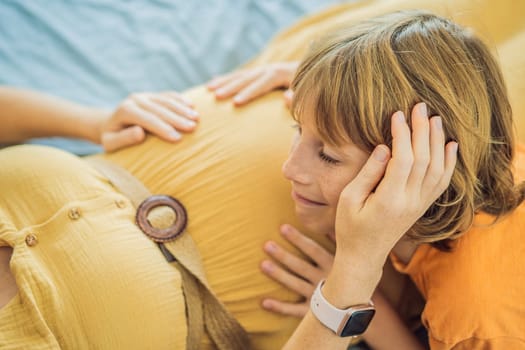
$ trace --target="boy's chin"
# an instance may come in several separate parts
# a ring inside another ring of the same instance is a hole
[[[333,223],[322,222],[322,220],[317,220],[311,217],[304,217],[298,214],[298,217],[303,227],[313,234],[318,235],[325,235],[330,239],[335,241],[335,232],[334,228]]]

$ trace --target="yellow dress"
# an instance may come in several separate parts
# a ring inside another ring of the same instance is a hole
[[[17,296],[0,311],[0,348],[27,348],[102,349],[184,349],[186,328],[184,303],[179,272],[167,263],[158,249],[134,224],[134,212],[129,201],[110,186],[108,181],[83,160],[59,150],[38,146],[17,146],[0,151],[0,164],[8,164],[0,178],[0,244],[14,247],[11,267],[20,290]],[[188,93],[197,98],[202,118],[198,130],[174,146],[151,136],[143,144],[103,157],[128,169],[155,193],[169,194],[180,199],[188,211],[189,223],[185,234],[191,234],[198,247],[211,287],[249,333],[255,349],[272,349],[281,347],[298,323],[298,319],[279,316],[265,311],[259,306],[262,298],[270,296],[297,302],[298,296],[261,274],[259,264],[266,257],[261,247],[266,240],[273,239],[285,244],[279,236],[279,224],[295,223],[289,185],[279,171],[286,156],[293,131],[293,123],[278,91],[243,109],[234,109],[230,103],[216,103],[212,95],[201,89]],[[204,339],[203,349],[210,346]]]
[[[0,152],[0,163],[10,165],[3,169],[0,184],[0,245],[8,245],[14,248],[11,265],[19,290],[18,295],[0,310],[0,349],[185,349],[184,300],[180,286],[181,281],[177,271],[158,254],[158,249],[133,224],[134,211],[127,199],[113,190],[107,181],[81,160],[62,151],[40,146],[17,146]]]
[[[134,213],[128,200],[113,189],[105,178],[80,159],[58,150],[35,146],[19,146],[0,151],[0,245],[15,248],[10,264],[20,292],[0,312],[0,349],[185,349],[186,328],[184,304],[179,273],[166,262],[156,246],[134,226]],[[272,239],[286,245],[277,232],[281,223],[295,223],[289,186],[280,173],[280,167],[286,156],[293,131],[291,120],[278,91],[242,108],[234,109],[229,102],[217,103],[203,88],[188,92],[202,116],[198,130],[173,146],[151,136],[141,145],[108,155],[101,156],[129,170],[153,192],[173,195],[182,201],[188,210],[189,222],[186,234],[191,234],[197,245],[212,289],[248,331],[255,349],[276,349],[281,347],[298,323],[297,319],[275,315],[261,309],[260,300],[268,296],[293,301],[300,298],[264,276],[257,267],[265,257],[261,247],[266,240]],[[417,7],[429,8],[443,14],[460,13],[459,22],[474,20],[491,35],[507,56],[501,56],[506,75],[522,75],[523,59],[514,49],[523,41],[522,22],[511,20],[522,13],[507,1],[489,4],[489,2],[447,1],[438,6],[430,0],[368,1],[335,7],[305,20],[278,36],[252,65],[286,59],[299,59],[309,41],[335,26],[400,8]],[[525,79],[514,79],[510,87],[513,96],[523,89]],[[508,16],[489,16],[494,10],[490,6],[504,9]],[[204,338],[203,348],[211,347]],[[505,23],[498,23],[497,18],[505,18]]]

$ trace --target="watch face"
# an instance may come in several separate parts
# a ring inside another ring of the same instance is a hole
[[[358,310],[353,312],[351,316],[346,323],[341,333],[342,338],[343,337],[359,335],[365,332],[367,328],[375,313],[375,309],[369,309],[367,310]]]

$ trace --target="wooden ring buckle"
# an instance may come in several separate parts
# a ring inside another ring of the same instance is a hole
[[[152,195],[144,200],[138,207],[136,213],[136,222],[137,224],[144,234],[157,243],[162,243],[174,240],[178,236],[183,232],[187,225],[187,213],[185,207],[176,199],[167,195]],[[176,213],[176,218],[174,222],[170,227],[164,228],[157,228],[152,226],[148,219],[148,216],[151,210],[160,206],[166,206],[172,209]]]

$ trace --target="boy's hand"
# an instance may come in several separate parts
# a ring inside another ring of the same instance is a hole
[[[264,260],[261,264],[261,268],[264,273],[289,289],[303,296],[304,300],[300,302],[296,303],[285,302],[269,298],[262,301],[262,306],[267,310],[278,313],[302,318],[306,314],[309,309],[310,298],[313,292],[320,280],[326,278],[331,268],[333,260],[333,255],[316,242],[307,237],[295,228],[290,225],[283,225],[281,228],[282,235],[292,244],[307,256],[311,260],[306,260],[296,256],[274,242],[270,241],[266,242],[264,246],[264,251],[279,263],[279,265],[270,260]]]

